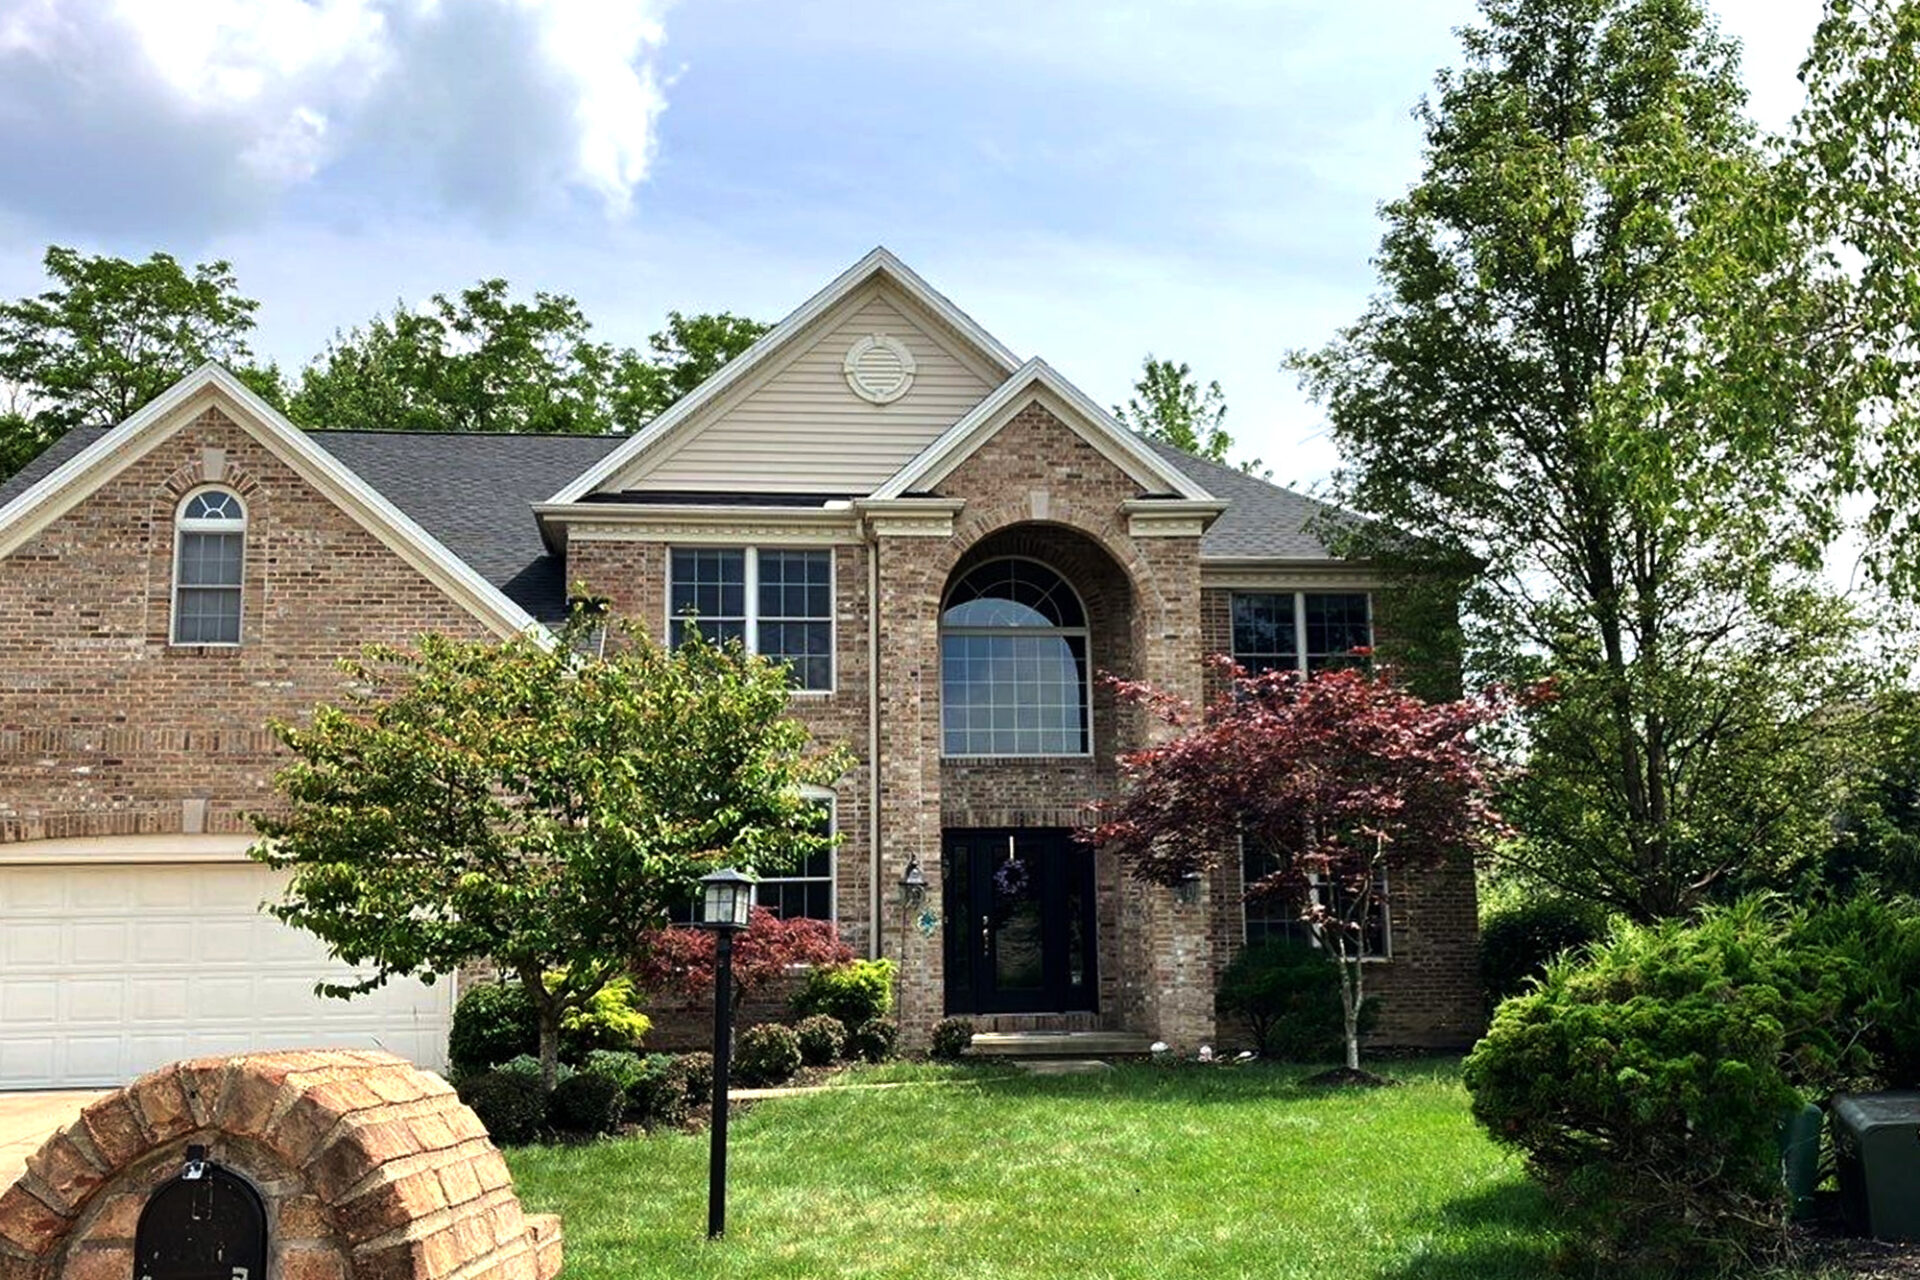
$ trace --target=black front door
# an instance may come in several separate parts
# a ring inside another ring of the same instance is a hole
[[[946,1005],[950,1014],[1096,1011],[1093,855],[1064,829],[948,829],[944,839]]]

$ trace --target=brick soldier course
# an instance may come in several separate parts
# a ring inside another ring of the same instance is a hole
[[[276,747],[262,725],[340,694],[335,660],[374,640],[402,643],[427,630],[482,637],[559,619],[570,587],[586,587],[658,637],[666,631],[672,551],[680,547],[812,549],[831,555],[832,689],[796,693],[791,708],[821,739],[848,745],[858,762],[835,787],[834,921],[855,951],[897,959],[903,1041],[914,1046],[946,1012],[975,1012],[982,1028],[1122,1031],[1188,1048],[1219,1036],[1211,1002],[1216,975],[1245,941],[1240,869],[1228,857],[1191,902],[1132,883],[1104,856],[1092,868],[1095,993],[1087,1009],[952,1009],[944,850],[953,831],[1076,828],[1119,785],[1114,757],[1165,730],[1095,681],[1086,704],[1092,752],[1052,757],[948,757],[943,752],[941,611],[948,589],[973,567],[1004,556],[1036,560],[1062,577],[1085,605],[1090,668],[1201,698],[1209,656],[1232,648],[1231,603],[1238,592],[1376,591],[1368,565],[1337,560],[1314,532],[1325,508],[1252,477],[1132,438],[1043,363],[1017,359],[883,250],[874,252],[678,405],[630,438],[482,437],[318,432],[303,438],[416,527],[399,531],[295,459],[294,430],[230,378],[208,371],[179,395],[179,420],[154,439],[127,434],[128,462],[26,517],[32,491],[121,437],[76,431],[0,491],[0,904],[8,868],[55,844],[113,857],[117,840],[150,833],[246,833],[246,813],[271,806]],[[1472,870],[1460,868],[1392,881],[1392,954],[1369,966],[1369,989],[1385,997],[1379,1038],[1402,1043],[1458,1044],[1478,1033]],[[230,488],[248,504],[240,646],[171,645],[174,516],[182,496],[210,483]],[[976,379],[979,402],[960,419],[916,426],[917,384],[894,399],[859,398],[837,379],[851,316],[884,304],[925,378]],[[707,431],[742,440],[712,472],[648,478]],[[785,404],[778,427],[756,436],[729,415],[757,402]],[[929,916],[903,906],[898,883],[911,862],[925,875]],[[676,1014],[663,1008],[659,1041],[673,1037]]]
[[[0,1280],[121,1280],[135,1274],[135,1233],[152,1193],[179,1176],[190,1146],[205,1146],[207,1158],[241,1177],[260,1194],[267,1212],[268,1276],[286,1280],[549,1280],[561,1270],[562,1239],[556,1216],[523,1214],[506,1166],[478,1120],[445,1082],[393,1056],[376,1052],[328,1051],[195,1059],[164,1068],[94,1102],[28,1160],[25,1175],[0,1194]]]

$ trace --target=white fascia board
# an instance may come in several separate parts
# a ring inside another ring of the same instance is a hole
[[[1213,502],[1213,495],[1165,461],[1040,358],[1031,359],[871,495],[875,499],[892,499],[930,486],[945,478],[1002,426],[1040,388],[1066,412],[1062,421],[1138,482],[1190,501]]]
[[[577,502],[627,467],[641,454],[672,434],[675,429],[767,363],[807,327],[877,275],[885,275],[906,294],[998,364],[1003,375],[1019,367],[1018,357],[882,246],[875,248],[769,330],[741,355],[727,362],[714,374],[541,505],[563,505]]]
[[[185,425],[183,414],[200,397],[221,396],[253,424],[240,423],[267,449],[357,519],[383,543],[501,637],[526,633],[545,642],[552,637],[545,627],[265,401],[221,365],[209,362],[182,378],[162,394],[0,509],[0,556],[4,556]]]

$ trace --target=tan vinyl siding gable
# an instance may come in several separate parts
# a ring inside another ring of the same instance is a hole
[[[771,492],[864,493],[884,482],[989,394],[1000,379],[941,339],[899,294],[878,283],[858,293],[824,320],[821,336],[804,341],[797,356],[688,426],[605,488]],[[916,365],[911,389],[891,404],[875,405],[855,394],[846,381],[842,363],[855,341],[872,334],[889,335],[906,345]]]

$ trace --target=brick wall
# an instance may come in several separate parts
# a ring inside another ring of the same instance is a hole
[[[0,837],[0,841],[191,831],[247,833],[246,813],[272,805],[270,779],[278,754],[267,719],[296,719],[341,688],[335,661],[372,641],[404,642],[427,630],[477,637],[486,634],[480,623],[218,410],[210,408],[0,561]],[[214,479],[240,492],[248,510],[240,647],[170,645],[175,510],[185,492]]]

